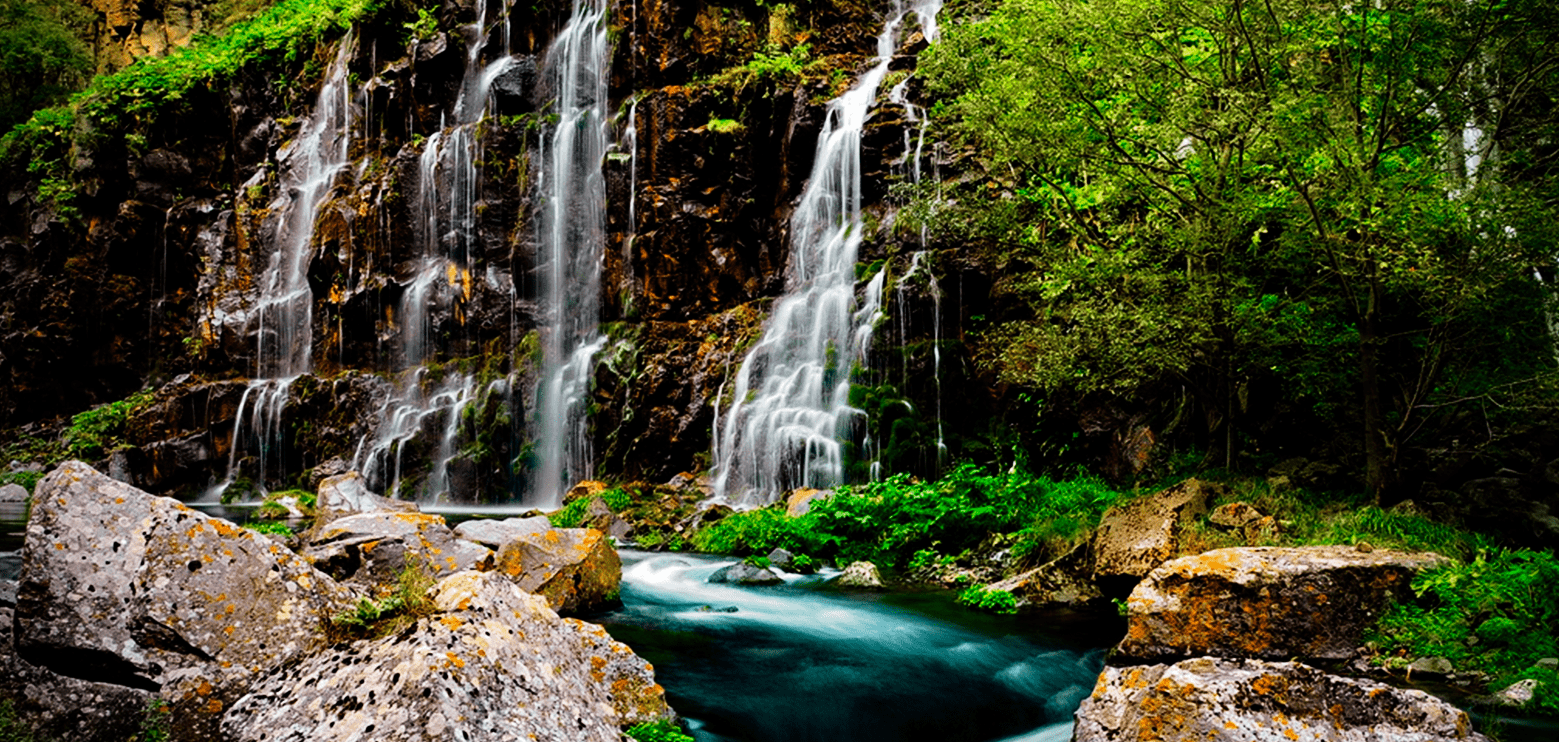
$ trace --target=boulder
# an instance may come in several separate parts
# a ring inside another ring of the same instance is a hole
[[[505,544],[522,536],[538,534],[551,529],[550,521],[544,516],[539,515],[525,518],[510,518],[501,520],[477,519],[463,522],[455,526],[454,532],[457,537],[483,546],[496,551]]]
[[[18,584],[17,581],[8,579],[0,579],[0,607],[9,608],[14,607],[16,601]]]
[[[25,503],[30,496],[26,489],[20,485],[12,483],[10,484],[0,485],[0,503]]]
[[[1180,548],[1180,532],[1207,511],[1208,504],[1221,486],[1192,478],[1158,493],[1110,508],[1103,516],[1090,545],[1093,577],[1107,596],[1124,595],[1138,581],[1160,564],[1176,556]]]
[[[1504,706],[1521,708],[1530,703],[1541,683],[1537,679],[1527,678],[1512,684],[1497,692],[1492,696],[1494,703]]]
[[[1062,556],[1042,566],[989,585],[988,590],[1009,592],[1016,598],[1019,612],[1026,613],[1060,609],[1092,610],[1113,609],[1111,601],[1103,595],[1087,574],[1088,557],[1086,544],[1081,544]]]
[[[1208,516],[1208,521],[1214,525],[1228,529],[1242,529],[1267,517],[1253,506],[1248,503],[1242,501],[1226,504],[1214,509]]]
[[[537,534],[523,535],[501,547],[497,554],[496,569],[513,580],[525,591],[546,597],[553,609],[563,613],[580,613],[603,609],[614,605],[618,599],[622,571],[620,558],[604,534],[593,529],[553,529]]]
[[[83,680],[161,692],[173,705],[178,727],[190,738],[200,738],[225,705],[236,699],[249,679],[316,649],[323,642],[319,623],[350,606],[354,595],[292,552],[261,535],[195,511],[171,499],[153,497],[74,461],[65,463],[41,481],[27,531],[16,606],[16,649],[22,660]]]
[[[496,112],[501,115],[516,115],[532,112],[535,107],[533,95],[538,79],[538,68],[535,58],[530,56],[516,56],[508,67],[498,74],[492,83],[491,90],[496,106]]]
[[[491,573],[462,572],[443,579],[432,591],[436,614],[420,619],[415,629],[382,639],[342,645],[269,674],[222,717],[222,736],[233,742],[324,742],[371,739],[386,742],[417,740],[463,740],[467,742],[620,740],[619,727],[673,717],[650,666],[595,625],[558,618],[541,597],[526,594],[511,582]]]
[[[337,519],[361,513],[380,512],[393,512],[414,513],[420,511],[415,503],[383,497],[370,491],[364,478],[357,472],[353,471],[345,474],[329,477],[320,482],[315,506],[316,516],[314,527],[306,538],[311,541],[318,540],[313,534]]]
[[[833,494],[829,491],[809,488],[803,488],[792,491],[786,498],[786,514],[791,517],[798,517],[807,513],[815,500]]]
[[[1424,678],[1431,678],[1442,679],[1454,673],[1454,667],[1450,660],[1444,657],[1434,656],[1432,657],[1421,657],[1412,662],[1408,667],[1407,674],[1409,678],[1414,674],[1418,674]]]
[[[401,571],[411,566],[420,566],[434,575],[444,575],[473,569],[486,570],[493,566],[493,552],[486,547],[457,538],[441,516],[416,512],[377,511],[345,516],[312,531],[312,539],[302,553],[315,567],[337,579],[373,586],[394,584]]]
[[[874,563],[866,561],[858,561],[849,564],[840,576],[831,581],[833,585],[840,587],[866,589],[880,589],[884,587],[878,569]]]
[[[1345,546],[1290,547],[1244,547],[1221,549],[1169,561],[1153,571],[1129,594],[1127,635],[1116,649],[1119,656],[1143,661],[1204,655],[1277,659],[1300,658],[1345,659],[1354,655],[1364,630],[1376,620],[1390,599],[1412,600],[1410,583],[1419,570],[1448,563],[1442,555],[1375,550],[1367,553]]]
[[[1398,689],[1372,681],[1341,678],[1297,662],[1271,662],[1200,657],[1173,664],[1105,668],[1092,693],[1077,710],[1073,742],[1105,742],[1235,740],[1290,740],[1297,742],[1444,742],[1452,740],[1481,741],[1487,739],[1474,731],[1466,713],[1422,691]]]
[[[711,583],[721,583],[760,586],[780,584],[784,580],[770,569],[743,562],[739,562],[721,569],[712,574],[707,581]]]
[[[13,610],[0,606],[0,699],[10,699],[17,718],[33,729],[38,739],[117,741],[137,738],[141,721],[154,694],[147,690],[111,684],[91,682],[58,674],[20,659],[13,649]],[[2,737],[6,739],[30,739],[26,737]]]
[[[782,548],[776,548],[769,553],[766,557],[772,567],[791,571],[794,563],[794,555],[790,552]]]
[[[592,528],[601,532],[620,542],[629,541],[633,533],[633,526],[613,511],[604,499],[598,496],[591,496],[581,527]]]

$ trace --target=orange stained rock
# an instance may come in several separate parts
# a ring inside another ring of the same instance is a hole
[[[463,625],[464,621],[458,617],[452,616],[446,616],[440,619],[440,621],[444,626],[451,630],[457,630]]]
[[[213,686],[206,680],[202,679],[195,690],[195,693],[201,696],[207,696],[211,694],[213,690]]]
[[[463,668],[465,666],[465,662],[453,652],[446,652],[446,656],[448,660],[449,665],[459,668]]]

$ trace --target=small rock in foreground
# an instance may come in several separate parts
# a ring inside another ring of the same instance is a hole
[[[858,561],[848,565],[841,575],[833,580],[832,584],[839,587],[866,589],[880,589],[884,587],[880,574],[875,564],[865,561]]]
[[[740,562],[721,569],[712,574],[707,580],[711,583],[721,583],[760,586],[779,584],[783,582],[782,578],[769,569],[744,562]]]

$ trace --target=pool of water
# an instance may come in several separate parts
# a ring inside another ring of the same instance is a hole
[[[623,609],[591,617],[652,663],[673,707],[689,718],[699,742],[755,742],[945,740],[949,742],[999,740],[1068,740],[1072,712],[1090,691],[1103,664],[1103,648],[1118,639],[1118,626],[1101,632],[1098,621],[1069,625],[984,616],[957,608],[946,593],[887,594],[831,591],[820,584],[825,576],[791,577],[784,586],[758,588],[707,583],[707,577],[733,559],[624,551]]]

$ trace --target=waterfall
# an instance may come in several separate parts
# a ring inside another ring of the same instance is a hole
[[[443,309],[461,323],[474,291],[472,248],[477,237],[476,210],[482,153],[477,128],[487,113],[492,83],[515,62],[508,52],[508,6],[501,21],[505,54],[490,64],[481,65],[481,52],[487,41],[486,2],[478,3],[476,22],[463,28],[467,41],[466,67],[453,111],[453,124],[442,118],[440,130],[425,139],[418,163],[416,211],[420,253],[416,269],[405,290],[399,312],[402,336],[401,377],[396,393],[381,406],[375,431],[360,440],[353,464],[374,488],[394,496],[431,502],[450,499],[448,465],[457,452],[461,420],[466,407],[476,400],[474,378],[468,374],[451,374],[435,385],[427,382],[427,366],[440,360],[432,312]],[[420,467],[426,461],[431,467],[417,488],[406,484],[405,467]],[[406,456],[407,449],[415,449],[422,455]],[[463,500],[473,493],[460,493]]]
[[[607,40],[605,0],[575,0],[570,20],[547,54],[547,73],[556,97],[554,125],[544,154],[541,188],[544,198],[539,221],[539,238],[548,326],[542,337],[544,381],[539,392],[539,467],[527,505],[546,508],[559,506],[564,488],[590,475],[591,454],[586,415],[593,356],[606,342],[598,333],[600,267],[605,247],[605,191],[601,165],[607,147],[606,86],[610,48]]]
[[[283,168],[278,198],[270,207],[278,216],[277,238],[266,269],[257,281],[259,292],[253,312],[257,348],[255,374],[241,400],[234,423],[227,477],[207,493],[206,499],[220,498],[238,477],[242,451],[257,455],[256,486],[263,491],[272,473],[283,475],[281,415],[293,380],[312,369],[312,292],[307,278],[315,223],[338,175],[349,161],[353,114],[347,67],[355,51],[355,39],[350,33],[342,40],[328,69],[312,112],[302,125],[299,136],[277,154]]]
[[[872,277],[862,309],[855,309],[855,263],[862,236],[860,142],[863,129],[897,44],[904,19],[913,12],[927,40],[934,40],[940,0],[921,0],[908,9],[896,0],[877,42],[875,63],[848,92],[828,104],[827,118],[819,139],[810,176],[791,221],[791,250],[787,294],[778,300],[760,339],[742,362],[731,402],[715,429],[716,494],[737,504],[763,504],[784,490],[801,486],[827,488],[845,480],[845,451],[841,441],[863,438],[863,414],[848,405],[852,371],[869,347],[872,325],[878,320],[882,274]]]

